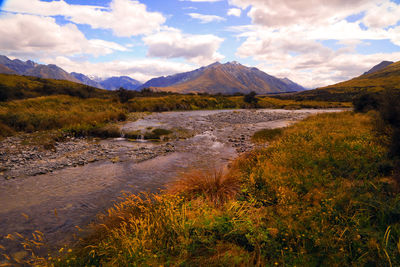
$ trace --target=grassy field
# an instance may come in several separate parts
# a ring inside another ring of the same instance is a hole
[[[311,108],[350,107],[351,103],[337,103],[306,101],[302,102],[291,100],[282,100],[265,97],[261,97],[256,105],[247,103],[243,100],[243,96],[210,96],[188,95],[174,95],[139,97],[135,97],[126,102],[122,103],[116,98],[100,99],[102,98],[84,98],[62,95],[60,96],[46,96],[21,100],[17,100],[5,102],[0,102],[0,137],[9,136],[17,132],[30,132],[57,129],[62,129],[70,133],[77,135],[90,135],[93,129],[101,127],[106,123],[120,121],[125,119],[129,113],[144,112],[152,112],[180,110],[221,109],[249,108]]]
[[[370,115],[347,112],[313,116],[279,133],[259,133],[258,142],[264,137],[271,143],[268,147],[254,151],[236,160],[228,171],[192,172],[183,177],[164,194],[154,195],[128,196],[102,216],[99,223],[91,226],[90,234],[76,247],[62,249],[59,254],[48,258],[33,258],[31,263],[65,266],[101,265],[108,266],[179,266],[400,266],[400,203],[399,186],[392,176],[392,163],[387,157],[387,148],[382,146],[372,130],[372,119]]]

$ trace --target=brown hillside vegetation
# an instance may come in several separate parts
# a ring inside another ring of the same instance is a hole
[[[391,89],[400,90],[400,61],[392,64],[374,73],[363,75],[347,81],[332,85],[308,91],[298,93],[287,97],[299,100],[309,99],[327,101],[351,101],[354,96],[366,93],[375,93],[383,91],[385,89]]]

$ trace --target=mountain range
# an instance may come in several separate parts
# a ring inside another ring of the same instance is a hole
[[[162,77],[151,79],[138,88],[153,88],[157,90],[181,93],[206,93],[215,94],[220,93],[224,94],[243,93],[248,93],[253,91],[259,94],[299,91],[304,90],[303,87],[286,78],[280,79],[265,73],[256,68],[247,67],[235,61],[222,64],[217,62],[205,67],[202,67],[193,71]]]
[[[113,90],[121,87],[132,90],[136,89],[141,83],[127,76],[113,77],[98,81],[94,81],[84,74],[74,72],[70,73],[67,72],[61,68],[53,64],[45,65],[36,63],[30,60],[24,61],[17,59],[12,60],[5,56],[0,55],[0,73],[9,74],[15,74],[49,79],[64,80],[80,83],[102,89]]]
[[[145,88],[151,88],[155,90],[176,92],[179,93],[208,93],[213,94],[220,93],[224,94],[243,93],[247,93],[254,91],[259,94],[300,91],[304,90],[303,87],[286,78],[280,79],[267,74],[256,68],[247,67],[237,62],[230,62],[223,64],[217,62],[207,66],[191,71],[163,77],[154,78],[143,84],[138,81],[127,76],[113,77],[105,79],[92,79],[81,73],[74,72],[70,73],[55,65],[51,64],[48,65],[38,64],[30,60],[24,62],[18,59],[12,60],[5,56],[0,56],[0,73],[12,74],[16,74],[35,77],[70,81],[80,83],[101,89],[114,90],[122,87],[129,90],[139,90]]]

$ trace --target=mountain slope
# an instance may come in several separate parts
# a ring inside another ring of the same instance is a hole
[[[100,85],[104,88],[108,90],[114,90],[123,87],[124,89],[133,90],[137,89],[137,88],[143,84],[140,82],[127,76],[121,76],[119,77],[112,77],[100,82]]]
[[[75,78],[80,81],[80,83],[86,84],[86,85],[102,89],[104,89],[100,84],[100,83],[95,81],[91,79],[87,76],[81,73],[72,72],[69,74]]]
[[[376,65],[368,71],[363,74],[364,75],[366,75],[374,73],[385,68],[390,65],[394,63],[395,62],[389,61],[382,61],[382,62]]]
[[[99,89],[82,84],[64,80],[46,79],[31,76],[27,76],[4,74],[0,74],[0,101],[5,101],[17,99],[21,99],[52,95],[65,95],[76,96],[82,98],[96,97],[99,98],[108,98],[112,95],[110,91]]]
[[[221,64],[217,62],[208,66],[190,72],[182,73],[170,76],[153,79],[143,85],[149,87],[153,86],[160,90],[181,93],[209,93],[214,94],[221,93],[225,94],[242,93],[247,93],[254,91],[259,94],[294,91],[293,82],[290,83],[267,74],[255,68],[250,68],[242,65],[236,62],[230,62],[225,64]]]
[[[2,64],[0,64],[0,73],[9,74],[16,74],[18,73],[13,70]]]
[[[324,87],[299,93],[294,96],[294,98],[301,99],[306,99],[338,101],[351,101],[354,96],[367,92],[379,92],[385,89],[393,89],[400,90],[400,60],[387,66],[377,71],[373,71],[369,74],[365,74],[347,81]],[[370,70],[376,69],[376,66]]]
[[[39,78],[51,79],[66,80],[74,82],[80,82],[80,81],[61,68],[53,64],[46,65],[38,64],[30,60],[25,62],[18,59],[12,60],[5,56],[0,56],[0,64],[1,64],[21,75],[40,77]],[[0,73],[5,73],[7,72],[2,72],[0,69]]]

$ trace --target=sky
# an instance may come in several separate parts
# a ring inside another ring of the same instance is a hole
[[[314,88],[339,82],[358,76],[383,60],[400,61],[400,0],[204,0],[0,0],[0,54],[25,60],[30,59],[43,64],[55,64],[70,72],[75,71],[94,77],[105,77],[126,75],[143,82],[151,78],[192,70],[216,62],[237,61],[244,65],[254,67],[280,78],[286,77],[308,88]]]

